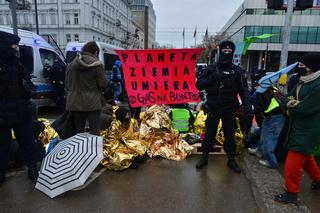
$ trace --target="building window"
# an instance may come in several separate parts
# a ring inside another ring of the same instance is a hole
[[[293,44],[297,44],[299,33],[299,27],[292,27],[291,30],[290,43]]]
[[[309,27],[308,34],[307,43],[310,44],[316,44],[318,32],[318,28],[316,27]]]
[[[56,19],[57,20],[56,14],[51,14],[50,17],[51,20],[50,21],[52,25],[56,25],[57,23]]]
[[[69,42],[71,42],[71,34],[66,34],[66,40],[67,44]]]
[[[66,25],[70,25],[71,23],[70,19],[70,15],[68,14],[66,14],[65,17],[65,23]]]
[[[74,16],[74,24],[77,25],[79,24],[79,18],[77,13],[75,13]]]
[[[79,34],[75,34],[74,37],[74,41],[77,41],[78,43],[79,39]]]
[[[40,14],[40,22],[42,25],[47,24],[46,21],[46,14]]]
[[[320,27],[305,27],[293,26],[291,29],[290,43],[293,44],[320,44]],[[278,26],[246,26],[245,29],[244,37],[255,36],[268,33],[274,34],[275,35],[268,39],[256,40],[255,43],[281,43],[282,41],[282,37],[281,33],[282,31],[282,27]]]
[[[95,24],[94,20],[94,16],[92,16],[92,25],[94,28],[94,22]]]
[[[11,25],[12,24],[12,20],[11,15],[6,15],[6,23],[7,25]]]

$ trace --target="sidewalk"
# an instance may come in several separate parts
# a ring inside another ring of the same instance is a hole
[[[252,189],[254,193],[257,204],[264,212],[277,213],[275,212],[288,213],[300,213],[319,212],[320,207],[319,200],[320,196],[320,192],[314,192],[313,194],[310,188],[311,181],[303,179],[302,183],[301,192],[299,195],[299,204],[284,204],[276,202],[273,199],[274,195],[281,193],[285,190],[284,186],[284,179],[282,175],[277,170],[266,168],[262,166],[258,163],[258,158],[250,155],[246,152],[244,152],[243,157],[243,169],[246,176],[249,180],[251,184]],[[283,171],[283,168],[280,168],[280,171]]]

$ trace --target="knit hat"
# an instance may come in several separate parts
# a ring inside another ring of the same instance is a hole
[[[304,55],[300,58],[299,62],[303,63],[305,66],[311,69],[315,72],[316,71],[320,70],[320,54],[318,53],[309,53]]]
[[[9,46],[13,44],[19,45],[18,44],[20,41],[20,37],[19,37],[16,35],[9,33],[1,31],[0,32],[0,38],[1,44],[3,44],[5,46]]]
[[[222,49],[232,49],[233,53],[235,50],[235,44],[231,41],[224,41],[220,43],[219,48],[220,52]]]

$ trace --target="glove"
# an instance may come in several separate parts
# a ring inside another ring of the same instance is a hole
[[[294,99],[289,101],[288,100],[287,107],[288,108],[293,108],[297,106],[300,102],[300,101]]]

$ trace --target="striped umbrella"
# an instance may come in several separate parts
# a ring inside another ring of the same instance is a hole
[[[43,161],[35,188],[43,192],[52,198],[57,196],[65,192],[80,186],[84,184],[87,179],[103,158],[103,138],[86,133],[81,133],[62,141],[47,155]]]

